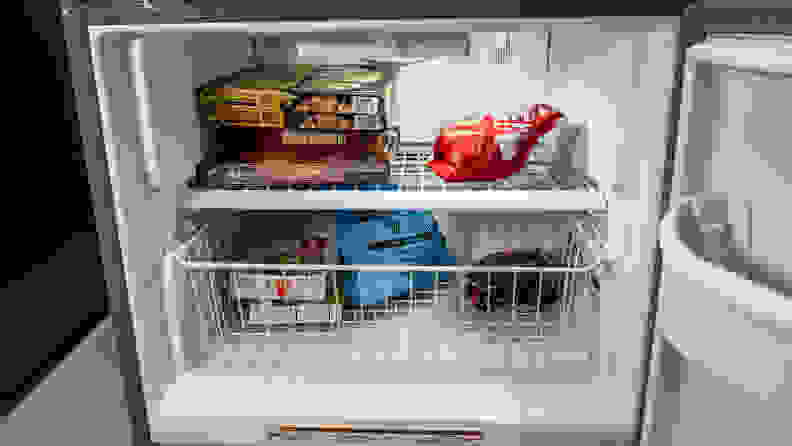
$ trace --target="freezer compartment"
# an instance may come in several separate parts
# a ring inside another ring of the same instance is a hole
[[[516,321],[511,311],[476,312],[467,300],[462,280],[472,267],[512,274],[512,269],[537,273],[537,267],[448,265],[339,265],[336,258],[324,264],[256,264],[255,245],[246,246],[248,257],[236,256],[224,239],[252,240],[243,234],[252,230],[259,246],[279,245],[266,239],[296,238],[324,227],[335,242],[329,219],[321,215],[305,216],[314,225],[303,231],[301,217],[261,214],[250,219],[225,217],[201,218],[207,224],[185,243],[176,261],[183,273],[187,291],[181,297],[187,305],[209,310],[224,301],[231,310],[237,305],[222,278],[236,271],[278,271],[287,274],[326,271],[330,278],[349,272],[411,271],[437,273],[445,271],[451,276],[446,283],[433,279],[432,290],[411,289],[406,298],[387,299],[388,307],[343,307],[343,318],[329,321],[331,304],[304,304],[304,322],[299,322],[295,306],[262,303],[269,324],[256,324],[257,315],[250,316],[246,330],[227,325],[223,316],[213,319],[210,311],[193,313],[178,320],[185,325],[202,325],[213,333],[208,339],[184,336],[191,366],[183,372],[152,411],[152,432],[164,436],[169,432],[194,432],[199,429],[252,439],[246,428],[212,427],[194,423],[179,427],[189,419],[254,419],[261,433],[277,431],[280,423],[373,423],[376,418],[388,424],[411,417],[418,424],[453,424],[482,429],[488,441],[498,442],[498,437],[487,437],[496,424],[529,425],[533,423],[553,425],[571,422],[567,415],[573,412],[574,422],[600,416],[587,409],[585,417],[564,395],[573,387],[585,401],[604,397],[613,388],[595,385],[605,356],[600,350],[599,292],[590,279],[595,265],[580,263],[555,271],[578,276],[563,303],[574,300],[574,306],[558,305],[546,311],[518,311]]]

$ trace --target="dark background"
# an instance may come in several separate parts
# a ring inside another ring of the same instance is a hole
[[[0,186],[4,200],[2,219],[5,237],[3,266],[0,270],[0,356],[0,413],[5,414],[21,401],[107,314],[107,303],[89,185],[86,174],[59,12],[57,0],[24,1],[24,15],[18,18],[4,62],[6,74],[12,75],[5,87],[6,111],[12,111],[10,122],[6,121],[3,163]]]

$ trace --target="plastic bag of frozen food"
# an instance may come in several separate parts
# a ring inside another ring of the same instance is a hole
[[[529,112],[517,119],[496,120],[492,115],[487,115],[481,120],[460,121],[442,130],[433,147],[433,160],[427,164],[433,172],[448,182],[475,181],[493,181],[506,178],[518,172],[524,167],[532,148],[538,142],[540,137],[553,129],[564,115],[547,104],[533,105]],[[510,159],[505,158],[503,153],[508,153]],[[509,150],[503,150],[503,146],[509,146]]]

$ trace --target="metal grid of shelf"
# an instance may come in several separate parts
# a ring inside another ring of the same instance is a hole
[[[448,183],[435,175],[425,164],[432,158],[431,145],[399,147],[392,149],[393,156],[382,182],[371,181],[367,184],[304,184],[278,185],[256,184],[243,181],[232,181],[222,188],[214,189],[193,185],[191,195],[184,201],[187,209],[218,208],[299,210],[304,209],[329,210],[342,209],[382,209],[419,208],[467,211],[523,212],[532,210],[553,212],[586,211],[601,213],[607,210],[607,197],[593,178],[582,176],[563,178],[554,175],[548,164],[529,160],[524,169],[511,177],[501,181]],[[366,175],[377,174],[368,171]]]

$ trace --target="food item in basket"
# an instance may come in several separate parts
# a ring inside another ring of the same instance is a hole
[[[515,283],[513,272],[475,272],[466,275],[467,282],[466,293],[479,310],[494,309],[510,309],[513,304],[519,305],[522,311],[536,311],[541,295],[541,311],[546,312],[560,299],[562,292],[562,279],[566,276],[561,272],[543,272],[540,276],[539,272],[517,272],[517,279]],[[476,265],[497,266],[562,266],[559,256],[540,250],[509,250],[485,256]]]
[[[533,147],[541,136],[552,130],[564,115],[548,105],[541,104],[533,106],[529,116],[519,120],[497,121],[489,114],[480,121],[462,121],[449,128],[442,130],[434,145],[434,159],[427,164],[435,173],[446,181],[493,181],[509,177],[522,169]],[[504,159],[497,140],[505,136],[513,136],[517,145],[515,156],[510,159]]]
[[[328,260],[328,234],[324,233],[313,233],[310,238],[301,241],[301,247],[299,251],[301,255],[303,255],[307,264],[326,264]]]
[[[290,264],[289,260],[290,254],[288,249],[286,248],[281,248],[280,250],[279,259],[279,263],[282,264]]]
[[[303,252],[301,252],[302,242],[303,241],[297,240],[295,242],[295,253],[296,263],[299,264],[304,264],[305,262],[305,257]]]
[[[238,272],[234,274],[236,280],[231,280],[235,287],[235,297],[239,299],[278,300],[283,303],[300,301],[321,302],[325,300],[326,273],[318,272],[276,274]]]
[[[329,261],[329,234],[321,232],[323,233],[318,233],[313,236],[312,240],[314,240],[316,244],[320,251],[319,264],[327,264]]]
[[[390,213],[370,216],[362,216],[353,212],[339,211],[336,218],[337,237],[336,242],[339,258],[342,264],[395,264],[454,265],[456,261],[443,244],[443,235],[430,214],[420,211],[394,211]],[[388,296],[408,296],[411,284],[414,289],[431,289],[433,285],[433,274],[428,272],[409,273],[397,272],[354,272],[347,274],[341,284],[343,289],[345,302],[355,305],[382,304]],[[445,281],[448,277],[447,273],[439,273],[439,279]]]
[[[321,251],[318,246],[318,244],[314,238],[309,239],[301,241],[301,246],[298,251],[303,257],[306,264],[321,264]]]

